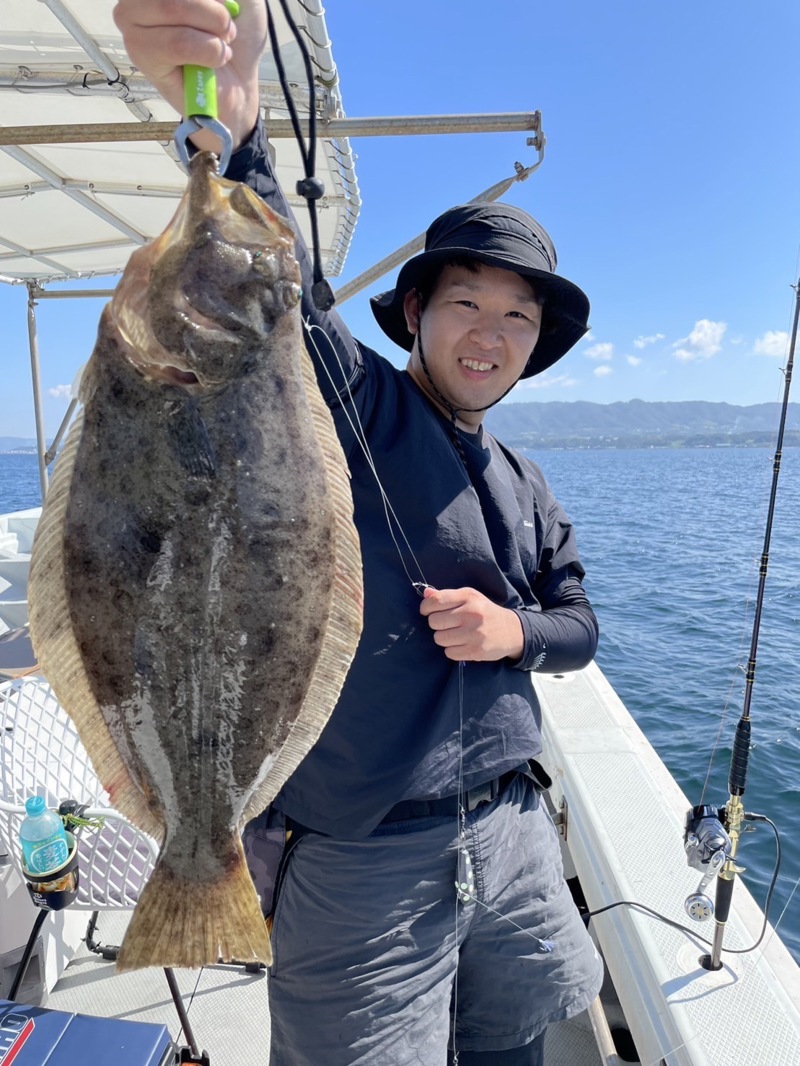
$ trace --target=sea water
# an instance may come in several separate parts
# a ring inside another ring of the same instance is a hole
[[[734,730],[742,708],[745,665],[750,651],[754,604],[774,459],[767,449],[705,449],[595,450],[528,452],[539,463],[574,524],[586,573],[585,586],[601,622],[599,664],[690,800],[721,805],[727,801],[727,773]],[[769,916],[800,963],[800,861],[793,834],[800,829],[800,449],[787,449],[783,456],[751,707],[752,747],[745,798],[745,809],[769,816],[780,828],[784,845],[783,866]],[[0,514],[39,504],[38,469],[35,455],[0,455]],[[748,868],[744,879],[762,906],[774,864],[774,842],[768,827],[743,835],[737,859]]]
[[[716,449],[593,450],[528,453],[543,468],[555,493],[573,521],[586,571],[585,585],[602,627],[598,663],[691,802],[725,804],[731,745],[744,700],[744,669],[750,654],[755,600],[774,460],[767,449]],[[800,825],[800,448],[783,452],[751,704],[752,744],[744,803],[746,810],[771,817],[782,833],[783,863],[769,916],[800,963],[800,851],[793,842]],[[748,885],[762,907],[775,861],[774,836],[760,823],[756,832],[742,835],[738,855]]]

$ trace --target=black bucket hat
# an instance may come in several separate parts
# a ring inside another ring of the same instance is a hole
[[[495,202],[477,202],[452,208],[438,217],[427,230],[424,251],[405,263],[398,276],[396,287],[370,299],[372,311],[382,330],[398,345],[408,351],[412,350],[414,337],[407,329],[403,305],[406,293],[424,286],[435,272],[454,259],[466,257],[533,279],[535,289],[544,299],[541,334],[521,376],[525,378],[544,371],[564,355],[588,330],[589,300],[579,287],[554,273],[557,263],[555,248],[547,232],[526,212],[514,206]]]

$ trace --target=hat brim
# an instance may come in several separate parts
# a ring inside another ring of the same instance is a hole
[[[532,280],[535,288],[543,297],[542,322],[540,336],[521,376],[527,378],[548,369],[572,348],[588,331],[589,300],[578,286],[556,274],[534,268],[505,256],[501,257],[470,248],[448,247],[424,252],[406,262],[399,273],[396,287],[370,299],[371,308],[380,327],[395,344],[410,352],[415,338],[407,329],[404,307],[405,295],[425,282],[437,269],[458,258],[467,257],[495,267],[506,269]]]

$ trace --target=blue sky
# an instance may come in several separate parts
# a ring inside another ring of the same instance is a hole
[[[510,0],[494,5],[467,0],[404,0],[402,5],[363,0],[335,0],[326,13],[346,111],[352,116],[541,110],[548,143],[544,164],[526,182],[515,185],[504,198],[529,210],[549,229],[558,249],[560,271],[583,287],[592,301],[592,334],[546,374],[514,390],[509,400],[706,400],[745,404],[779,398],[800,257],[799,148],[796,119],[796,78],[800,9],[794,0],[765,0],[756,8],[742,0],[674,3]],[[534,157],[522,134],[364,139],[354,142],[364,207],[341,281],[345,281],[420,231],[444,208],[472,197]],[[38,308],[47,426],[53,432],[65,408],[64,389],[91,350],[101,301],[53,301]],[[0,434],[34,434],[29,394],[24,290],[0,285],[0,320],[3,324],[3,395]],[[364,293],[344,305],[343,312],[356,335],[404,365],[404,358],[374,326]]]

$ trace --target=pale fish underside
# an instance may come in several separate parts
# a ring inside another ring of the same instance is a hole
[[[158,864],[138,903],[120,953],[118,968],[206,965],[222,960],[271,961],[262,911],[245,863],[239,834],[243,823],[269,803],[317,738],[335,705],[359,639],[362,617],[361,563],[345,459],[304,346],[299,313],[299,277],[291,228],[247,189],[216,177],[211,157],[201,153],[192,161],[189,186],[175,217],[163,235],[133,256],[100,322],[98,340],[81,385],[82,408],[58,461],[34,545],[29,588],[32,637],[44,672],[76,727],[115,809],[163,842]]]

